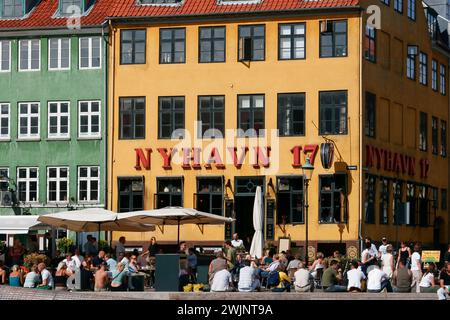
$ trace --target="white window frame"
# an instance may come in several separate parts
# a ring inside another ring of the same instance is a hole
[[[68,203],[69,201],[70,189],[70,168],[68,167],[48,167],[47,170],[47,203]],[[60,193],[61,187],[60,183],[65,181],[66,183],[67,181],[67,200],[64,200],[60,199]],[[53,201],[50,200],[50,182],[56,182],[56,196],[57,200]],[[55,178],[50,178],[49,174],[51,169],[56,169],[57,171],[57,177]],[[63,178],[61,178],[60,174],[61,174],[60,170],[63,169],[67,169],[67,177]]]
[[[102,41],[101,37],[81,37],[80,39],[79,37],[79,69],[82,70],[90,70],[101,69],[102,65]],[[89,64],[86,68],[81,65],[81,42],[84,38],[89,40],[88,53],[88,58]],[[92,41],[94,38],[98,38],[99,40],[99,59],[100,57],[99,66],[97,67],[93,67],[92,64],[93,60],[92,57],[93,49],[92,45]]]
[[[100,100],[85,100],[83,101],[79,101],[78,104],[78,138],[83,139],[97,139],[101,138],[101,134],[102,128],[101,124],[102,118],[102,105]],[[92,120],[92,116],[95,116],[93,115],[98,115],[99,119],[99,132],[94,134],[91,132]],[[88,117],[88,125],[89,129],[88,133],[81,133],[81,117],[87,115]],[[99,111],[97,112],[93,112],[91,111],[92,107],[92,103],[98,103],[99,105]],[[88,103],[88,112],[81,112],[81,104],[84,103]]]
[[[19,196],[19,186],[20,182],[25,182],[26,184],[26,197],[25,201],[20,201],[23,203],[38,203],[39,201],[39,168],[37,167],[18,167],[17,170],[17,188],[18,198]],[[37,199],[34,200],[36,201],[30,201],[29,197],[30,195],[30,182],[37,182],[36,185],[36,191]],[[30,178],[30,170],[32,169],[36,169],[37,171],[37,177],[35,178]],[[26,171],[26,178],[20,178],[19,173],[20,169],[25,169]]]
[[[5,183],[5,181],[8,185],[9,183],[9,179],[8,179],[10,176],[10,172],[9,167],[0,167],[0,170],[6,170],[7,176],[7,178],[2,178],[0,175],[0,183]]]
[[[18,68],[19,72],[37,72],[41,70],[41,40],[39,39],[29,39],[27,40],[19,40],[18,53]],[[33,41],[38,41],[39,45],[39,65],[38,69],[31,69],[31,65],[32,47],[31,45]],[[26,42],[24,41],[28,42],[28,49],[29,47],[28,56],[28,69],[22,69],[21,66],[21,46],[22,42]]]
[[[11,71],[11,41],[9,40],[3,40],[1,41],[0,42],[0,73],[6,73]],[[1,61],[2,61],[4,57],[2,55],[3,49],[3,45],[4,43],[8,43],[9,45],[8,62],[8,69],[3,70],[1,67]]]
[[[77,179],[77,194],[78,202],[81,203],[100,203],[100,167],[98,166],[79,166],[77,172],[78,170]],[[90,199],[91,191],[91,182],[93,181],[97,181],[98,188],[97,193],[97,200],[92,200]],[[81,181],[86,181],[87,183],[87,199],[81,199],[80,192],[81,192],[80,187]],[[82,168],[87,168],[88,173],[87,177],[80,178],[80,172]],[[98,176],[96,177],[91,177],[91,169],[94,169],[92,168],[97,168],[98,172]]]
[[[49,38],[48,41],[48,69],[52,71],[70,70],[71,66],[71,38]],[[62,61],[62,40],[68,40],[69,42],[69,52],[68,63],[69,61],[68,67],[64,67],[66,68],[61,67]],[[58,42],[58,51],[57,49],[58,58],[57,56],[58,65],[56,68],[52,68],[51,65],[51,44],[50,44],[52,40],[57,40]]]
[[[40,138],[40,102],[19,102],[18,105],[18,132],[17,132],[19,141],[20,140],[39,140]],[[38,112],[37,116],[38,120],[38,133],[33,135],[30,133],[31,125],[31,117],[30,108],[32,104],[37,104],[38,106]],[[20,133],[20,121],[22,117],[20,110],[21,105],[27,105],[27,119],[28,119],[27,123],[28,133],[24,135]]]
[[[8,141],[10,140],[11,128],[11,112],[10,103],[0,103],[0,141]],[[1,132],[1,120],[5,118],[9,119],[8,120],[8,132],[6,136],[2,135]],[[8,111],[7,115],[3,115],[1,110],[3,106],[7,106],[8,110]]]
[[[47,128],[48,139],[70,139],[70,102],[68,101],[50,101],[52,102],[48,102],[48,126],[47,124],[48,130]],[[67,116],[68,118],[68,131],[66,134],[62,134],[61,131],[61,117],[63,116]],[[56,116],[57,118],[57,131],[59,131],[55,134],[50,133],[50,117],[54,117]],[[58,110],[56,114],[50,112],[50,105],[52,104],[56,104],[57,106],[57,110]],[[62,113],[61,110],[61,104],[64,104],[68,104],[68,109],[67,113]]]

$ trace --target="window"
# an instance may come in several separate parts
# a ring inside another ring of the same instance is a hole
[[[5,18],[17,18],[21,17],[25,14],[24,5],[24,1],[22,0],[3,0],[2,17]]]
[[[138,97],[134,98],[120,98],[120,139],[145,139],[145,108],[146,102],[145,97]]]
[[[39,123],[40,117],[40,105],[37,101],[36,103],[19,103],[19,130],[18,139],[35,139],[40,137],[40,121]]]
[[[390,5],[390,0],[381,0],[382,3],[388,6]]]
[[[394,10],[398,12],[399,13],[403,13],[403,0],[394,0]]]
[[[305,23],[300,23],[296,24],[279,24],[279,59],[284,60],[305,59],[305,41],[306,27]]]
[[[39,184],[39,168],[17,168],[17,179],[18,201],[25,203],[38,202]]]
[[[440,154],[442,157],[446,157],[447,154],[446,149],[447,151],[447,146],[446,121],[442,120],[440,122],[441,140],[441,145]]]
[[[303,198],[304,182],[303,177],[277,177],[277,219],[279,224],[284,223],[291,224],[295,224],[304,223],[303,204]]]
[[[280,136],[301,136],[305,135],[305,93],[293,93],[291,94],[278,94],[278,128]]]
[[[143,4],[175,4],[180,3],[183,1],[181,0],[140,0],[140,3]]]
[[[408,184],[407,182],[407,201],[406,214],[404,222],[407,225],[412,225],[412,226],[416,224],[416,218],[417,202],[418,200],[416,194],[416,185],[413,183],[409,182]]]
[[[199,129],[198,134],[199,138],[224,137],[225,131],[225,96],[198,96],[198,111]]]
[[[70,138],[70,115],[69,102],[49,102],[48,107],[48,138]]]
[[[437,61],[433,59],[432,62],[432,88],[435,92],[436,91],[438,90],[437,69],[438,65]]]
[[[419,197],[419,208],[418,206],[419,214],[419,222],[420,226],[428,226],[429,224],[430,209],[428,197],[428,186],[424,186],[422,185],[418,187]]]
[[[99,203],[100,178],[100,170],[98,166],[83,166],[78,168],[78,201],[86,203]]]
[[[3,40],[5,41],[0,41],[0,72],[9,72],[11,69],[11,42],[7,40]]]
[[[215,214],[221,216],[223,215],[223,182],[222,178],[200,178],[200,176],[197,180],[196,208],[196,209],[203,212]]]
[[[417,50],[417,46],[408,46],[407,59],[407,77],[410,79],[415,80],[416,74],[416,70],[415,72],[416,66],[416,60]]]
[[[199,50],[199,59],[200,63],[225,62],[226,52],[226,31],[225,27],[200,27],[199,30],[200,37]]]
[[[165,139],[175,137],[181,137],[185,134],[181,132],[185,127],[185,97],[159,97],[159,139]]]
[[[431,188],[432,194],[431,204],[432,208],[436,210],[438,207],[438,192],[439,192],[438,188],[433,187]]]
[[[441,189],[441,209],[443,210],[447,210],[447,189]]]
[[[101,126],[100,122],[101,116],[101,105],[100,101],[79,101],[79,132],[78,134],[79,138],[101,138]]]
[[[347,134],[347,91],[331,91],[327,92],[319,92],[320,108],[320,120],[319,118],[320,126],[320,134],[323,135],[331,134],[336,135],[343,134]]]
[[[338,20],[336,21],[320,21],[320,57],[340,57],[347,56],[347,20]]]
[[[81,69],[97,69],[101,68],[101,37],[83,37],[85,38],[80,38],[79,67]]]
[[[239,132],[240,136],[244,134],[250,136],[264,136],[265,110],[265,95],[238,95],[238,128],[244,132]]]
[[[436,117],[432,117],[432,153],[436,155],[438,154],[438,120]]]
[[[319,178],[320,198],[319,219],[319,223],[336,223],[345,222],[347,219],[347,192],[346,183],[347,176],[344,174],[336,174],[334,175],[320,175]]]
[[[32,40],[19,40],[19,71],[36,71],[40,70],[40,39],[36,39]]]
[[[365,51],[364,49],[365,55],[365,59],[372,62],[376,62],[376,29],[373,27],[368,25],[366,26],[365,41]]]
[[[55,202],[59,203],[64,202],[68,202],[69,186],[69,167],[53,167],[47,169],[47,202]]]
[[[160,29],[160,64],[185,63],[185,28],[176,28],[174,29]]]
[[[407,14],[410,19],[415,20],[416,18],[416,12],[415,8],[416,2],[415,0],[407,0]]]
[[[9,140],[10,138],[10,104],[6,103],[0,103],[0,140]]]
[[[442,95],[446,95],[446,66],[441,64],[440,67],[440,92]]]
[[[239,61],[265,61],[265,25],[255,25],[253,26],[239,26]]]
[[[84,0],[59,0],[59,14],[62,15],[71,15],[73,12],[70,7],[73,6],[75,6],[79,8],[81,12],[84,12]]]
[[[424,85],[427,85],[427,56],[425,53],[421,52],[420,51],[419,58],[419,82]]]
[[[376,177],[372,175],[366,173],[365,178],[365,223],[367,223],[371,224],[375,223],[375,206],[376,184]]]
[[[156,201],[155,208],[158,209],[168,207],[172,207],[176,206],[183,207],[183,182],[182,178],[157,178],[157,188]]]
[[[142,177],[138,177],[134,178],[118,178],[119,197],[118,204],[119,212],[130,212],[144,210],[144,182]]]
[[[419,150],[423,151],[427,151],[427,114],[423,112],[420,112],[420,125],[419,144]]]
[[[376,134],[376,95],[373,94],[369,92],[366,92],[365,101],[365,132],[366,136],[370,137],[375,138]]]
[[[392,207],[393,211],[394,225],[399,225],[404,223],[405,203],[404,205],[403,198],[403,181],[395,180],[392,183],[393,198]]]
[[[121,30],[121,64],[146,64],[146,30]]]
[[[58,39],[49,39],[49,70],[70,70],[70,60],[71,56],[70,43],[70,38],[62,38]]]
[[[9,168],[3,168],[5,167],[1,168],[0,169],[0,191],[8,191],[9,189]],[[1,204],[1,200],[0,202]]]
[[[380,191],[379,208],[380,220],[380,224],[388,224],[389,222],[388,212],[389,198],[389,181],[387,178],[381,177],[380,180]]]

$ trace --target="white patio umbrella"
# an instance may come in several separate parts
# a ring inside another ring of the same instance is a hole
[[[62,228],[78,232],[109,231],[123,231],[138,232],[153,231],[155,230],[155,226],[147,224],[134,222],[127,219],[118,219],[123,214],[118,214],[108,210],[100,208],[90,208],[86,209],[62,212],[44,215],[40,216],[37,220],[57,228]]]
[[[159,225],[178,225],[177,238],[177,243],[179,243],[180,233],[180,225],[185,224],[195,224],[199,225],[210,224],[218,224],[231,223],[234,219],[200,211],[191,208],[175,207],[166,207],[166,208],[142,211],[131,212],[123,214],[120,219],[126,219],[141,223]]]
[[[257,186],[256,191],[253,210],[253,224],[255,232],[253,237],[251,246],[250,251],[250,256],[257,258],[261,258],[263,254],[264,239],[263,238],[263,219],[262,196],[262,191],[260,186]]]

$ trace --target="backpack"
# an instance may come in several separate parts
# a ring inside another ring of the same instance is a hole
[[[267,280],[267,287],[274,287],[278,286],[280,282],[279,279],[279,272],[277,271],[273,271],[269,273]]]

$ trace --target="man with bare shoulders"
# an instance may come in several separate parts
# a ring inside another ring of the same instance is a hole
[[[101,263],[100,267],[99,268],[95,273],[95,282],[94,291],[96,292],[100,292],[107,291],[107,284],[109,279],[108,276],[107,267],[106,263]]]

